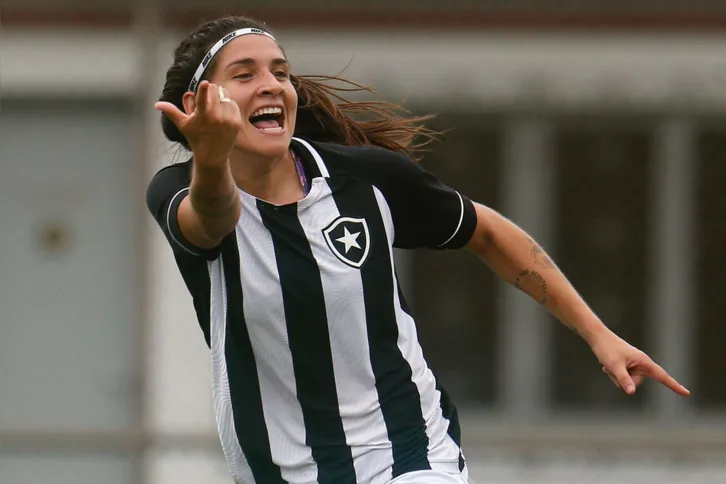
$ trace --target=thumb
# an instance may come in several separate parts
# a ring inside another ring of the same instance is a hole
[[[623,366],[615,371],[613,371],[613,375],[616,379],[621,388],[629,395],[631,395],[635,393],[636,386],[625,366]]]
[[[163,113],[172,120],[172,121],[178,128],[182,127],[180,125],[184,123],[189,116],[180,110],[178,107],[171,103],[167,102],[157,102],[154,107]]]

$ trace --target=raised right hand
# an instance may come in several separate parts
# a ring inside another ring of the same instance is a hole
[[[199,85],[195,99],[195,109],[191,114],[187,114],[178,109],[175,105],[167,102],[157,102],[155,107],[171,119],[188,141],[197,163],[213,165],[226,163],[229,153],[233,147],[237,136],[242,126],[242,117],[237,103],[233,101],[227,102],[221,102],[220,95],[220,87],[207,81],[202,81]]]

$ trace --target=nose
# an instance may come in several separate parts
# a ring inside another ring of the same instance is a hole
[[[267,71],[263,77],[262,81],[260,85],[258,94],[262,96],[273,96],[278,95],[282,93],[284,89],[282,85],[277,78],[271,71]]]

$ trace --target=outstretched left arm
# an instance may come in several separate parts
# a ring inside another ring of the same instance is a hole
[[[492,209],[475,204],[477,223],[473,236],[466,247],[476,254],[499,276],[544,306],[565,325],[585,340],[603,366],[603,371],[610,377],[614,384],[629,394],[634,393],[636,388],[646,378],[653,378],[682,395],[689,395],[689,391],[677,382],[643,352],[633,347],[613,333],[593,312],[546,253],[532,238],[516,225]]]

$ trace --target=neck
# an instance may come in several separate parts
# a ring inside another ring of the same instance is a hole
[[[295,202],[301,199],[303,195],[299,179],[292,155],[288,149],[283,156],[274,159],[266,158],[254,158],[247,156],[231,156],[230,161],[231,171],[236,184],[241,190],[257,198],[276,204],[285,204]]]

